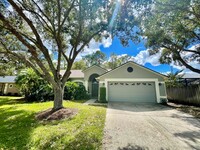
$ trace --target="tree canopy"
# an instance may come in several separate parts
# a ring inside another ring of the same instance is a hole
[[[85,61],[87,67],[89,67],[93,65],[96,65],[101,66],[102,64],[106,59],[106,55],[102,52],[99,50],[95,52],[94,52],[91,54],[90,54],[83,56],[83,60]]]
[[[103,66],[108,69],[114,69],[119,66],[129,61],[133,60],[132,57],[126,54],[122,55],[119,56],[114,53],[112,53],[106,62],[103,63]]]
[[[113,35],[120,35],[118,33],[130,28],[131,18],[132,14],[130,14],[128,10],[137,9],[141,6],[146,7],[150,0],[113,1],[103,0],[102,1],[96,0],[53,0],[49,1],[33,0],[2,0],[0,3],[0,52],[3,57],[10,58],[13,60],[18,60],[34,70],[38,75],[46,80],[53,86],[54,92],[54,109],[58,109],[62,108],[63,90],[66,82],[70,75],[71,68],[78,54],[87,46],[91,39],[100,40],[102,36],[107,36],[109,33]],[[62,60],[67,61],[66,70],[64,75],[60,75]],[[129,18],[129,24],[126,23]],[[125,26],[129,26],[129,28],[124,28]]]
[[[161,53],[160,62],[169,64],[173,62],[179,65],[184,66],[194,72],[200,73],[199,67],[194,66],[194,64],[200,66],[200,5],[199,0],[155,0],[149,9],[145,10],[145,13],[138,14],[138,20],[140,27],[139,35],[141,35],[145,38],[146,46],[150,49],[150,53],[153,54],[157,53]],[[193,66],[191,63],[193,62]]]
[[[77,70],[83,70],[87,68],[85,61],[81,59],[82,60],[77,61],[73,63],[72,69]]]

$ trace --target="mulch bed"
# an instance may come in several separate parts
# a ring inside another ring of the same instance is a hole
[[[47,121],[56,120],[60,120],[68,118],[72,118],[74,116],[78,113],[78,109],[66,108],[62,108],[58,110],[56,110],[56,111],[52,109],[48,109],[44,111],[40,112],[37,115],[36,113],[36,117],[35,115],[36,119],[41,120],[49,120]]]
[[[187,105],[173,103],[169,102],[168,104],[167,102],[167,105],[176,109],[182,111],[186,113],[188,113],[194,116],[195,116],[195,117],[200,119],[200,107]]]

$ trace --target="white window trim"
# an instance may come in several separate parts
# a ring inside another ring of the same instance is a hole
[[[156,95],[156,99],[157,103],[160,103],[160,94],[159,87],[158,82],[159,84],[158,79],[154,78],[141,78],[137,79],[135,78],[136,79],[131,79],[117,78],[108,78],[106,79],[105,80],[106,94],[106,98],[108,102],[108,91],[109,93],[108,86],[108,82],[116,81],[118,82],[122,81],[121,82],[125,81],[126,82],[130,81],[131,82],[154,82],[155,84]]]
[[[159,83],[165,84],[165,82],[163,81],[159,81]]]
[[[87,92],[88,90],[88,82],[89,81],[85,80],[84,85],[86,89]]]

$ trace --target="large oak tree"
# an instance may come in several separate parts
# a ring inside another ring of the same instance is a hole
[[[149,0],[133,0],[125,1],[119,0],[115,1],[105,0],[0,0],[0,52],[1,56],[17,60],[23,63],[27,66],[33,68],[36,73],[50,83],[54,90],[54,104],[53,109],[57,110],[63,107],[62,103],[63,99],[63,90],[66,82],[70,75],[70,71],[74,61],[79,53],[84,50],[84,47],[87,46],[91,39],[99,40],[103,36],[110,32],[110,34],[115,35],[116,31],[121,30],[128,19],[132,19],[129,13],[126,9],[133,9],[139,7],[134,7],[135,1],[138,4],[148,3]],[[63,59],[67,62],[64,75],[60,74]]]

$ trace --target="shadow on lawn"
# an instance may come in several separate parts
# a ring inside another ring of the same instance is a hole
[[[33,126],[35,129],[36,123],[36,122],[32,113],[29,113],[25,111],[20,110],[16,110],[15,107],[11,107],[7,108],[0,108],[0,150],[1,148],[4,149],[28,149],[25,147],[29,140],[31,131],[32,131]]]
[[[20,97],[12,98],[5,97],[1,97],[0,102],[0,106],[4,105],[8,105],[19,104],[25,103],[25,102],[24,98]]]
[[[89,100],[63,100],[66,102],[72,102],[79,103],[83,103]]]

